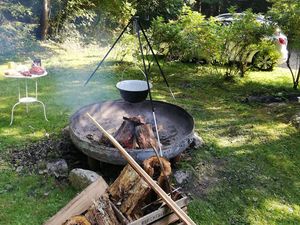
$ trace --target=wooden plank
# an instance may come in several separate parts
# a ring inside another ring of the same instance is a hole
[[[163,207],[151,213],[146,215],[141,218],[130,223],[127,225],[144,225],[149,224],[173,212],[168,208],[167,207]],[[183,198],[178,200],[177,199],[176,204],[181,208],[187,206],[188,202],[188,198],[186,197]]]
[[[96,200],[105,192],[108,186],[104,179],[101,176],[99,179],[94,182],[90,185],[74,198],[63,208],[47,221],[43,224],[46,225],[59,225],[63,224],[66,220],[72,217],[72,216],[79,215],[88,209],[93,203]]]
[[[153,223],[150,224],[152,225],[165,225],[173,223],[179,220],[178,216],[175,214],[173,213]],[[185,208],[182,208],[182,210],[187,211],[187,207],[183,207]]]
[[[172,200],[170,196],[168,196],[156,182],[143,170],[140,166],[127,152],[115,139],[115,138],[108,133],[88,112],[87,115],[94,123],[98,128],[113,144],[120,152],[120,153],[136,171],[152,188],[162,199],[176,214],[180,219],[188,225],[196,225],[194,221]]]

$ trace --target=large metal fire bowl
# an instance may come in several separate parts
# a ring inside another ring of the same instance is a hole
[[[102,134],[87,116],[86,113],[90,113],[99,123],[105,129],[112,134],[118,129],[123,121],[123,116],[129,117],[134,116],[141,115],[145,117],[147,123],[154,125],[152,110],[150,101],[145,101],[138,103],[131,103],[120,100],[115,101],[108,101],[92,104],[79,109],[70,119],[70,135],[73,142],[79,150],[88,156],[99,161],[117,165],[123,165],[127,163],[116,148],[107,146],[101,143]],[[191,143],[194,133],[194,120],[185,110],[178,106],[160,101],[153,101],[159,129],[159,134],[162,144],[163,156],[169,159],[174,158],[185,150]],[[153,149],[126,149],[131,156],[139,163],[148,158],[155,155]]]

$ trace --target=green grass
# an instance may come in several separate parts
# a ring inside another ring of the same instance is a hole
[[[300,109],[300,103],[287,103],[283,105],[246,104],[241,101],[250,94],[275,94],[292,91],[290,73],[285,69],[277,68],[272,72],[252,72],[244,78],[231,83],[224,82],[221,76],[215,75],[211,67],[177,63],[164,63],[163,67],[177,100],[172,99],[156,68],[153,67],[154,99],[181,105],[195,118],[195,130],[202,136],[206,143],[205,147],[192,152],[192,160],[181,161],[181,166],[192,171],[198,179],[193,181],[195,196],[189,207],[189,215],[199,224],[300,224],[300,170],[299,166],[300,156],[300,133],[289,124],[289,118]],[[53,45],[43,46],[49,51],[42,59],[50,75],[39,80],[40,99],[46,103],[49,123],[43,119],[41,105],[30,105],[28,115],[23,105],[16,108],[14,125],[9,127],[10,109],[17,99],[17,80],[0,77],[0,152],[7,156],[7,149],[12,146],[21,145],[41,139],[47,134],[54,137],[59,134],[61,129],[67,125],[70,115],[83,106],[96,101],[118,99],[119,95],[115,87],[116,82],[122,79],[122,72],[125,68],[124,78],[143,78],[135,65],[125,64],[117,65],[107,62],[106,67],[101,69],[85,88],[83,84],[105,51],[100,49],[75,49],[63,50]],[[57,211],[75,195],[75,191],[67,185],[57,186],[54,180],[42,176],[27,174],[17,175],[4,160],[0,160],[0,224],[36,224],[40,224]],[[5,69],[5,61],[0,69]]]

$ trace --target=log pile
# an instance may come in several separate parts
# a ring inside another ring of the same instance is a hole
[[[62,225],[107,225],[130,224],[135,222],[133,221],[141,220],[145,215],[158,209],[165,203],[151,190],[151,188],[129,164],[124,167],[124,168],[117,179],[115,180],[113,184],[109,186],[106,192],[99,198],[85,211],[80,215],[73,216]],[[171,175],[171,165],[168,160],[160,157],[160,160],[163,164],[164,171],[161,171],[160,163],[157,157],[152,157],[144,161],[144,169],[148,174],[168,191],[166,187],[166,176]],[[182,198],[181,194],[177,196],[175,200]],[[169,210],[166,215],[170,214]],[[173,215],[174,218],[178,219],[178,218]]]

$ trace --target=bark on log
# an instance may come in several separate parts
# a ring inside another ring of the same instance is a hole
[[[171,165],[171,163],[166,159],[162,157],[159,158],[159,159],[155,156],[152,157],[148,159],[143,162],[144,169],[153,179],[157,179],[158,183],[159,186],[168,193],[169,192],[171,191],[168,179],[172,172]],[[163,171],[162,172],[161,167],[163,167]]]
[[[62,225],[91,225],[91,224],[87,219],[85,216],[74,216],[72,217],[67,221]]]
[[[108,188],[108,192],[109,192],[113,201],[117,206],[120,205],[120,211],[126,215],[130,219],[137,219],[140,215],[140,209],[144,199],[146,198],[151,189],[149,186],[139,175],[130,165],[126,165],[119,176],[112,185]]]
[[[125,148],[131,148],[133,147],[133,143],[134,137],[135,126],[133,122],[129,120],[124,120],[120,127],[117,131],[114,136],[117,141]]]
[[[116,132],[114,135],[114,138],[125,148],[134,148],[134,144],[135,140],[134,141],[135,133],[135,127],[137,126],[145,123],[145,119],[141,116],[135,116],[137,117],[132,117],[126,118],[128,117],[123,117],[124,120],[120,127]]]
[[[151,124],[142,124],[144,125],[140,125],[135,128],[135,135],[137,143],[140,149],[144,149],[151,148],[159,149],[158,143],[154,135]]]
[[[104,194],[104,195],[100,197],[98,201],[95,202],[93,206],[90,207],[90,208],[85,215],[86,218],[90,221],[91,225],[100,225],[98,224],[105,225],[117,225],[121,223],[118,221],[113,209],[112,208],[109,198],[107,194]]]

